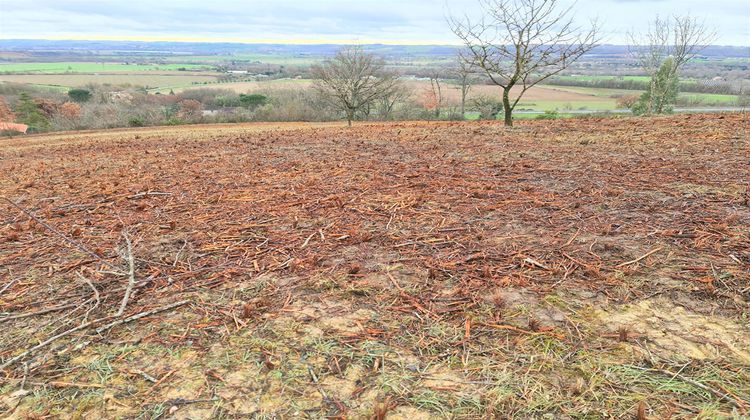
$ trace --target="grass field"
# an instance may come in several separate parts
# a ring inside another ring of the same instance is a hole
[[[597,88],[581,87],[554,86],[549,86],[550,88],[561,91],[606,98],[610,98],[614,107],[615,97],[630,95],[639,95],[641,91],[628,90],[622,89]],[[695,101],[699,101],[708,106],[732,106],[736,104],[737,100],[737,95],[711,94],[701,93],[681,92],[679,95],[680,98],[691,98]]]
[[[0,370],[0,418],[378,418],[401,419],[550,418],[743,418],[750,414],[750,195],[750,119],[740,114],[638,118],[523,121],[510,130],[497,123],[419,122],[344,125],[295,123],[164,127],[31,136],[0,140],[0,252]]]
[[[191,64],[139,64],[80,62],[51,62],[49,63],[0,63],[0,74],[5,73],[47,73],[51,74],[70,73],[122,72],[174,71],[181,69],[190,70],[202,70],[211,69],[212,66]]]

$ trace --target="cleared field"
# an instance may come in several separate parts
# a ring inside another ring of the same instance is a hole
[[[26,83],[31,85],[77,87],[84,86],[90,83],[98,84],[127,85],[149,87],[160,87],[168,92],[171,86],[194,86],[194,84],[211,83],[216,82],[217,76],[210,74],[201,75],[197,74],[185,74],[181,72],[177,72],[170,74],[163,72],[156,74],[119,73],[109,74],[14,74],[0,74],[0,82]]]
[[[596,75],[565,75],[563,76],[556,76],[555,78],[559,80],[568,81],[581,81],[590,82],[594,81],[623,80],[630,81],[649,82],[649,76],[618,76]]]
[[[175,418],[503,418],[634,418],[638,412],[650,418],[742,418],[750,408],[750,195],[750,119],[737,115],[520,122],[512,131],[492,122],[367,124],[348,129],[339,124],[266,124],[190,126],[22,137],[0,141],[0,194],[24,209],[0,200],[0,364],[5,374],[0,393],[2,417]]]
[[[227,89],[232,90],[238,93],[242,93],[253,92],[263,90],[286,89],[300,89],[309,88],[312,84],[312,80],[306,79],[275,79],[275,80],[217,83],[205,86],[197,86],[198,89],[204,87],[208,88]],[[183,91],[196,88],[196,86],[189,85],[178,87],[173,91],[178,92],[183,92]],[[168,91],[168,89],[160,89],[161,92]]]

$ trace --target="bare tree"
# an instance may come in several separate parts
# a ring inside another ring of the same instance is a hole
[[[312,66],[312,74],[315,80],[314,86],[330,104],[339,110],[344,112],[349,126],[358,114],[368,114],[370,109],[375,103],[400,83],[396,76],[385,71],[385,65],[384,61],[366,52],[360,46],[344,47],[331,59],[320,65]]]
[[[390,120],[392,117],[394,108],[397,103],[406,101],[411,95],[411,91],[403,83],[397,83],[382,93],[384,94],[376,101],[378,117],[383,120]]]
[[[503,102],[506,126],[513,126],[512,112],[526,91],[542,81],[562,71],[583,55],[595,47],[599,40],[597,23],[592,21],[590,28],[586,29],[576,26],[570,16],[572,8],[559,8],[560,0],[478,0],[484,16],[479,20],[451,17],[449,23],[453,32],[460,38],[467,48],[464,59],[480,69],[497,85],[503,88]],[[513,87],[517,89],[512,96]]]
[[[442,107],[444,100],[439,70],[429,74],[430,87],[426,92],[425,104],[426,108],[434,111],[435,118],[440,118]]]
[[[474,77],[476,70],[472,61],[466,61],[460,54],[453,69],[453,74],[456,76],[457,88],[460,92],[461,98],[460,113],[461,111],[461,119],[465,119],[466,104],[468,96],[474,82]]]
[[[676,81],[683,66],[696,56],[716,38],[716,33],[710,30],[701,22],[696,17],[687,16],[675,16],[671,19],[663,19],[658,16],[650,23],[648,29],[643,33],[629,33],[631,44],[630,50],[640,66],[650,77],[650,83],[648,93],[644,98],[644,113],[663,113],[666,102],[665,97],[669,95],[668,91],[670,83],[660,82],[659,72],[662,71],[661,79]],[[663,69],[665,62],[669,68]]]

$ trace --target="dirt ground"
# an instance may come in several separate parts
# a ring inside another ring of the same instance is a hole
[[[524,121],[512,130],[494,122],[357,124],[349,130],[341,124],[265,124],[186,126],[35,136],[0,139],[0,418],[337,418],[368,419],[491,418],[744,418],[750,413],[750,119],[746,114],[643,118]]]

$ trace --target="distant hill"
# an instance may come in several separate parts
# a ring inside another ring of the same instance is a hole
[[[47,40],[0,39],[0,51],[31,53],[36,56],[73,55],[96,55],[104,53],[127,56],[140,55],[188,55],[271,54],[320,57],[331,56],[342,46],[335,44],[304,45],[298,44],[255,44],[233,43],[183,42],[101,41]],[[368,50],[387,57],[444,57],[453,55],[459,47],[450,45],[396,45],[371,44],[363,46]],[[722,46],[709,46],[702,55],[707,58],[750,58],[750,47]],[[589,56],[622,56],[627,54],[629,47],[622,45],[611,45],[605,44],[593,50]]]

